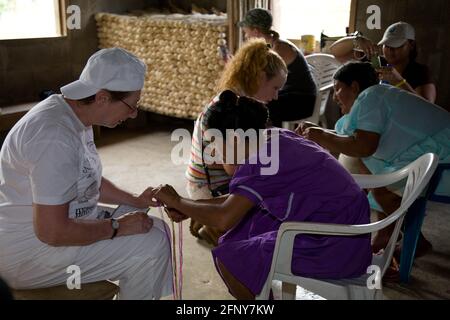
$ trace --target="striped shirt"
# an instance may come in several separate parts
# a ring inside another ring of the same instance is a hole
[[[200,114],[195,123],[194,131],[192,139],[190,161],[185,175],[187,180],[192,183],[198,184],[201,186],[207,186],[208,183],[202,159],[203,148],[211,142],[204,139],[203,117],[206,110],[212,106],[212,104],[218,101],[220,95],[218,95],[205,107],[204,111]],[[229,184],[231,177],[226,173],[221,165],[213,166],[208,164],[208,170],[211,181],[211,189],[215,189],[220,186]]]

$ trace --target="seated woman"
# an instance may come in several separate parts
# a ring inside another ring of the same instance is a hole
[[[181,198],[171,186],[161,186],[155,190],[154,197],[168,208],[169,216],[176,221],[191,217],[206,225],[213,226],[227,232],[219,241],[219,246],[212,251],[217,269],[231,292],[237,299],[252,299],[260,293],[269,273],[278,229],[283,221],[301,221],[344,224],[365,224],[369,222],[369,205],[366,196],[349,174],[330,154],[317,145],[287,130],[275,128],[265,130],[268,114],[263,104],[246,97],[237,97],[232,91],[225,91],[205,113],[203,126],[221,133],[215,140],[215,156],[222,156],[224,166],[232,177],[230,185],[230,195],[215,199],[194,201]],[[309,277],[332,279],[358,277],[365,273],[371,261],[370,234],[353,237],[336,237],[303,235],[296,238],[293,262],[293,273]],[[267,172],[264,158],[268,150],[272,150],[270,160],[278,165],[278,170]],[[244,139],[238,133],[240,128],[248,134],[255,133],[254,139]],[[226,135],[230,131],[236,135]]]
[[[312,115],[316,97],[316,87],[308,65],[301,51],[293,44],[287,41],[280,39],[280,35],[272,29],[273,18],[270,12],[263,9],[258,8],[247,11],[244,20],[238,24],[242,28],[247,39],[256,38],[263,38],[271,48],[281,56],[285,62],[288,68],[288,76],[286,84],[280,91],[278,99],[268,103],[271,121],[274,126],[281,127],[283,121],[293,121],[303,119]]]
[[[433,103],[436,101],[436,87],[433,81],[429,68],[425,65],[418,63],[416,60],[418,54],[414,28],[410,24],[403,22],[398,22],[388,27],[385,32],[382,40],[376,45],[369,39],[361,36],[351,37],[347,37],[339,40],[330,47],[330,51],[340,62],[346,62],[355,59],[371,59],[381,53],[383,54],[389,66],[378,69],[381,80],[385,81],[393,85],[410,92],[418,95]],[[363,57],[358,57],[354,54],[358,52],[364,52]]]
[[[121,48],[111,48],[98,51],[90,57],[79,79],[61,88],[61,94],[52,95],[32,108],[10,131],[2,146],[0,155],[0,274],[13,289],[37,289],[67,284],[69,266],[76,265],[82,270],[82,284],[105,280],[120,281],[119,298],[127,300],[150,300],[169,295],[172,291],[172,276],[170,264],[170,244],[164,232],[156,227],[162,222],[147,215],[145,209],[111,217],[102,210],[100,203],[145,208],[158,205],[150,200],[153,188],[149,187],[137,196],[118,187],[102,175],[102,164],[94,141],[93,126],[99,125],[113,128],[125,120],[137,117],[138,105],[147,70],[146,64],[136,56]]]
[[[264,40],[260,39],[255,39],[247,41],[227,64],[219,82],[218,91],[231,90],[237,94],[251,97],[263,103],[267,103],[278,98],[278,92],[285,84],[288,71],[281,57],[275,52],[268,48]],[[228,193],[228,185],[231,178],[225,171],[221,164],[210,164],[206,166],[202,155],[204,147],[208,142],[203,135],[203,115],[218,99],[217,95],[199,116],[195,124],[192,142],[190,162],[186,172],[188,196],[193,200],[206,199]],[[220,232],[209,227],[204,228],[201,224],[192,219],[190,229],[192,234],[207,241],[215,246]]]
[[[382,174],[399,170],[425,153],[432,152],[439,156],[440,162],[450,162],[450,113],[439,107],[406,91],[387,85],[378,85],[377,75],[370,63],[351,62],[341,67],[335,74],[335,97],[344,115],[336,125],[336,133],[318,127],[309,123],[299,125],[298,133],[315,142],[334,153],[340,153],[353,157],[361,158],[363,164],[361,168],[363,173]],[[374,190],[373,195],[385,214],[390,214],[398,208],[401,198],[385,188]],[[390,233],[388,229],[385,233],[380,233],[373,245],[374,252],[384,248]],[[450,185],[445,186],[448,177],[444,177],[443,181],[437,190],[438,194],[450,189]]]

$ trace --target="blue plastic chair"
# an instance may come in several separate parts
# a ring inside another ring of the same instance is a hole
[[[450,204],[450,196],[441,196],[435,194],[436,189],[442,177],[444,171],[450,170],[450,164],[439,164],[434,174],[431,179],[425,196],[417,199],[409,209],[405,217],[404,224],[404,235],[400,260],[400,283],[408,283],[409,281],[416,250],[418,240],[425,215],[427,202],[428,200],[443,203]]]

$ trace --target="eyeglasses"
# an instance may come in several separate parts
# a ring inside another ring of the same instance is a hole
[[[138,101],[135,107],[132,106],[128,103],[121,99],[119,99],[120,101],[126,105],[134,112],[138,111],[139,109],[139,102],[141,101]]]

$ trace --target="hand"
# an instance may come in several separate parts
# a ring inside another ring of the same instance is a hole
[[[316,124],[311,122],[305,121],[301,121],[295,130],[296,133],[303,136],[303,132],[304,133],[306,129],[314,127],[320,127]]]
[[[168,185],[159,185],[153,192],[153,197],[158,200],[160,206],[162,204],[169,208],[175,208],[181,197],[179,195],[172,186]]]
[[[326,133],[325,130],[319,127],[309,127],[311,128],[307,128],[304,132],[303,135],[306,139],[310,140],[319,144],[321,144],[322,141]]]
[[[370,39],[363,37],[358,37],[356,41],[357,47],[365,53],[366,57],[370,60],[373,56],[378,55],[379,51],[380,51],[378,46],[373,43]]]
[[[153,221],[146,213],[140,212],[133,212],[124,215],[117,219],[119,223],[119,228],[117,236],[124,236],[148,233],[151,229],[153,225]]]
[[[189,218],[189,217],[185,215],[178,211],[179,210],[173,209],[165,208],[165,211],[170,219],[175,222],[178,223],[179,223]]]
[[[138,208],[158,207],[159,205],[158,201],[154,201],[154,188],[150,187],[149,187],[140,195],[135,198],[135,202],[134,206]]]
[[[395,85],[402,81],[404,79],[394,67],[389,66],[387,67],[383,67],[379,69],[376,70],[379,76],[379,79],[385,81],[389,82],[391,85]]]

